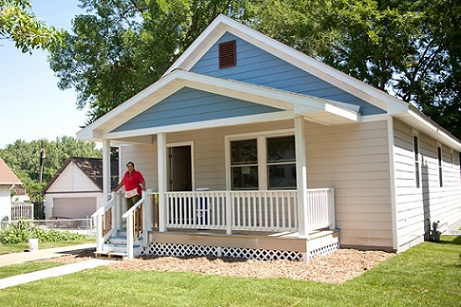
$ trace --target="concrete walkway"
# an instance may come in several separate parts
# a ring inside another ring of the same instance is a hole
[[[1,279],[0,280],[0,289],[2,289],[46,278],[60,276],[70,274],[84,270],[94,268],[98,266],[107,265],[116,261],[111,260],[92,259],[83,261],[43,270]],[[22,263],[60,257],[68,255],[75,251],[85,249],[95,248],[95,244],[81,244],[72,246],[37,250],[32,252],[13,253],[13,254],[0,255],[0,267],[3,266],[18,264]]]

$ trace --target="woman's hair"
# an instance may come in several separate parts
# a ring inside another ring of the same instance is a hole
[[[128,167],[130,165],[132,165],[134,169],[135,166],[133,162],[129,161],[126,165]]]

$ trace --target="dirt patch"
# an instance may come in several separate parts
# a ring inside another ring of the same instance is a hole
[[[287,260],[267,261],[210,257],[158,257],[154,256],[138,258],[131,260],[119,261],[107,267],[115,269],[172,272],[193,272],[205,274],[246,277],[265,278],[283,277],[299,280],[307,280],[331,283],[341,283],[358,276],[381,262],[394,256],[396,254],[379,251],[361,251],[353,249],[341,249],[325,256],[319,256],[307,262],[296,262]],[[79,250],[67,256],[46,260],[64,263],[71,263],[94,258],[94,249]]]

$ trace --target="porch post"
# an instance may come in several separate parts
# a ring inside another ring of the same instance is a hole
[[[159,232],[166,232],[166,217],[167,209],[166,211],[165,193],[167,190],[167,166],[166,137],[165,133],[159,133],[157,136],[157,145],[158,167],[158,181],[159,203]]]
[[[103,177],[103,196],[104,202],[103,206],[109,200],[109,196],[111,192],[111,182],[110,177],[111,179],[110,158],[110,140],[103,140],[102,145]]]
[[[308,233],[308,219],[307,192],[306,194],[307,186],[307,167],[306,146],[305,123],[303,116],[296,116],[294,121],[295,131],[296,164],[297,184],[297,190],[298,208],[297,206],[298,214],[298,232],[300,237],[307,237]]]

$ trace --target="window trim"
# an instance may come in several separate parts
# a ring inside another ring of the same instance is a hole
[[[416,189],[420,189],[422,185],[421,170],[421,163],[422,157],[420,151],[420,146],[419,135],[418,133],[414,131],[413,134],[412,140],[413,152],[413,163],[414,167],[413,169],[414,173],[415,187]]]
[[[294,129],[287,129],[283,130],[271,131],[266,131],[254,133],[231,135],[225,136],[225,167],[226,187],[227,191],[232,189],[231,155],[230,149],[231,149],[230,142],[235,141],[250,139],[257,139],[258,157],[258,190],[268,190],[267,156],[266,140],[267,138],[288,136],[294,136],[295,134]]]
[[[437,167],[438,171],[439,187],[442,188],[443,186],[443,154],[442,147],[440,143],[438,143],[437,146],[436,154],[437,156]]]

